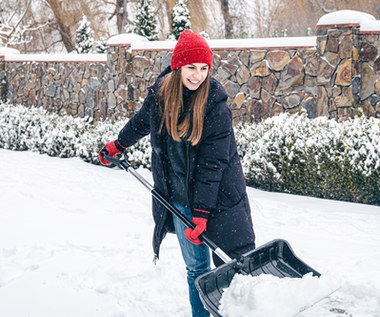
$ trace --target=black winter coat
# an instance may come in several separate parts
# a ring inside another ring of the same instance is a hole
[[[232,127],[232,117],[230,109],[226,103],[227,95],[221,84],[216,79],[211,78],[210,90],[206,107],[204,125],[201,139],[197,146],[187,145],[187,158],[188,200],[192,208],[207,210],[211,212],[208,223],[207,232],[209,238],[232,258],[236,258],[255,247],[255,239],[245,181]],[[160,76],[154,85],[150,87],[141,109],[131,118],[120,132],[118,139],[124,146],[129,147],[150,133],[152,152],[152,171],[155,188],[164,195],[168,196],[168,191],[164,164],[165,160],[164,137],[159,131],[161,120],[158,103],[158,95],[159,83],[163,76],[170,72],[169,66]],[[169,211],[153,198],[153,214],[155,225],[153,240],[153,247],[154,253],[158,258],[160,245],[167,232],[174,232],[172,217]],[[219,265],[223,263],[214,257],[214,264]]]

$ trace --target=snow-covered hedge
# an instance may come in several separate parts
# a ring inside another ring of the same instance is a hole
[[[380,205],[380,120],[361,117],[340,122],[322,117],[310,120],[305,114],[291,116],[283,114],[269,119],[257,124],[236,126],[235,130],[239,153],[241,157],[247,183],[257,188],[312,196]],[[0,148],[16,150],[29,150],[63,158],[72,157],[79,157],[88,162],[98,164],[97,153],[105,143],[116,138],[125,121],[113,123],[109,122],[95,122],[91,120],[51,114],[40,108],[30,108],[0,103]],[[150,167],[151,150],[148,138],[144,138],[135,146],[127,149],[127,157],[134,166]]]
[[[290,115],[283,114],[254,125],[240,125],[235,128],[239,154],[242,158],[243,167],[248,183],[255,187],[273,191],[278,191],[312,196],[380,205],[380,121],[373,118],[360,117],[340,122],[321,117],[312,120],[307,118],[306,114]]]
[[[91,120],[79,118],[75,118],[71,116],[62,116],[52,113],[48,113],[41,108],[28,108],[23,106],[19,106],[0,103],[0,148],[15,150],[28,150],[63,158],[76,157],[81,157],[84,161],[99,165],[97,154],[104,144],[116,138],[118,133],[125,123],[121,121],[116,123],[106,122],[95,122]],[[150,148],[149,141],[145,137],[137,144],[126,151],[127,157],[134,166],[150,167]]]

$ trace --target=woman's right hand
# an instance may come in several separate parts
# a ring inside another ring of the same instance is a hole
[[[117,155],[122,153],[122,151],[127,147],[125,147],[117,140],[106,143],[105,145],[98,153],[98,157],[99,161],[102,165],[109,166],[113,163],[107,161],[104,157],[104,155],[111,156],[109,157],[116,158]]]

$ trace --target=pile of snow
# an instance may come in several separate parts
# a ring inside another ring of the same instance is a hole
[[[225,289],[221,299],[219,309],[222,316],[227,317],[239,317],[243,316],[250,317],[292,317],[311,306],[322,299],[327,297],[336,290],[339,286],[338,282],[332,277],[328,275],[324,275],[319,278],[310,273],[301,278],[281,278],[266,274],[262,274],[258,276],[246,276],[238,274],[234,276],[228,289]]]

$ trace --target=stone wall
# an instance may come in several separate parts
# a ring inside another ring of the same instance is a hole
[[[106,103],[107,105],[108,87],[107,77],[108,73],[106,63],[82,60],[74,61],[23,61],[18,60],[5,63],[6,83],[7,81],[6,92],[7,100],[12,103],[33,106],[40,106],[49,111],[61,114],[66,114],[83,117],[88,116],[99,119]]]
[[[283,112],[296,113],[302,108],[306,110],[311,118],[316,116],[317,92],[316,86],[317,58],[315,48],[275,48],[255,50],[254,49],[229,51],[215,50],[215,77],[221,81],[227,92],[235,121],[250,122],[254,120],[260,120]]]
[[[108,47],[109,84],[110,90],[108,102],[107,117],[114,118],[122,116],[131,116],[140,109],[144,98],[147,92],[147,87],[153,84],[155,80],[164,68],[169,64],[172,50],[131,50],[130,46],[120,45],[112,45]]]
[[[307,111],[309,117],[325,116],[342,119],[354,116],[361,110],[366,116],[380,117],[380,25],[376,30],[366,28],[359,22],[330,24],[332,13],[328,15],[328,19],[322,18],[317,26],[317,37],[301,38],[252,39],[238,40],[210,40],[210,45],[214,52],[213,75],[222,82],[228,94],[230,104],[235,122],[252,122],[284,112],[294,113],[303,110]],[[161,71],[169,64],[174,42],[127,42],[122,35],[109,39],[107,54],[92,54],[92,59],[87,55],[71,55],[69,59],[51,61],[31,56],[4,56],[0,61],[0,75],[2,96],[13,103],[43,107],[50,111],[78,116],[89,116],[98,120],[107,118],[114,119],[132,116],[141,106],[147,91],[147,87],[153,83]]]
[[[214,58],[212,73],[215,77],[221,81],[227,92],[230,104],[235,122],[249,122],[262,119],[283,112],[295,113],[302,108],[306,109],[311,117],[317,117],[316,105],[317,95],[317,69],[318,65],[315,47],[311,45],[307,47],[292,48],[286,47],[274,47],[270,49],[238,48],[227,48],[223,49],[213,48]],[[130,116],[141,107],[148,86],[152,84],[163,69],[170,64],[171,49],[162,49],[158,50],[148,49],[143,50],[138,48],[131,50],[126,46],[113,45],[108,48],[112,66],[115,71],[112,77],[113,84],[116,88],[116,95],[124,95],[125,99],[116,100],[113,104],[118,111],[125,111]],[[307,40],[312,43],[312,38]]]

